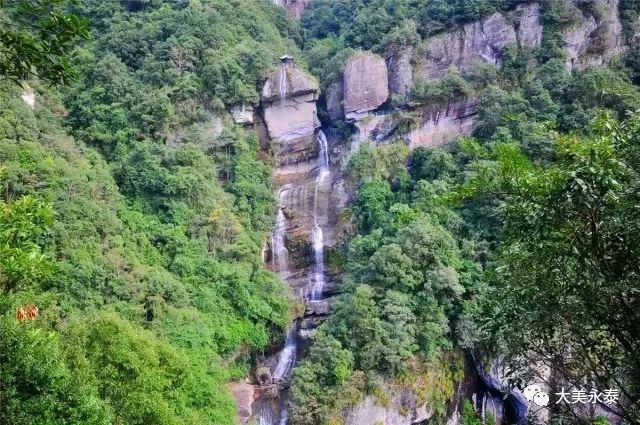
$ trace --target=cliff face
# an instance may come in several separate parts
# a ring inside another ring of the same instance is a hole
[[[409,132],[406,137],[411,148],[422,146],[431,147],[438,147],[462,135],[470,135],[473,130],[474,119],[476,114],[476,102],[472,99],[461,99],[461,100],[449,102],[446,106],[424,111],[421,126]]]
[[[422,58],[417,58],[423,63],[416,71],[425,79],[433,80],[442,78],[450,67],[454,66],[460,69],[467,69],[477,62],[485,61],[499,65],[503,49],[509,44],[517,42],[516,33],[513,27],[501,13],[495,13],[483,21],[468,24],[455,31],[436,36],[428,40],[426,55]]]
[[[451,67],[465,72],[478,63],[490,63],[500,67],[506,46],[515,45],[522,49],[532,50],[541,46],[543,34],[541,3],[534,2],[520,5],[510,12],[493,14],[480,21],[469,23],[426,40],[421,48],[407,48],[389,52],[384,61],[379,56],[366,52],[359,52],[347,60],[342,81],[331,86],[326,98],[329,114],[332,119],[342,117],[353,123],[358,133],[354,138],[358,143],[367,140],[378,142],[393,138],[404,138],[412,146],[439,146],[454,140],[457,136],[472,134],[476,102],[472,99],[452,99],[444,105],[427,105],[423,107],[421,124],[407,133],[398,134],[399,122],[389,114],[392,110],[384,107],[390,95],[408,96],[415,81],[432,81],[441,79]],[[574,17],[573,22],[562,29],[561,33],[569,69],[606,64],[625,50],[621,24],[618,14],[618,0],[596,0],[588,10],[579,8],[583,4],[575,0],[567,6]]]
[[[377,55],[367,52],[361,52],[355,54],[348,59],[346,63],[343,78],[344,113],[346,118],[356,120],[364,116],[369,112],[375,110],[387,100],[389,94],[388,81],[388,76],[386,64],[383,58]]]
[[[583,68],[589,66],[606,64],[615,56],[624,52],[625,48],[621,23],[618,12],[618,0],[599,0],[590,12],[582,10],[575,6],[577,21],[563,32],[562,38],[566,48],[568,68]]]
[[[537,2],[518,6],[513,12],[507,14],[495,13],[483,20],[467,24],[454,31],[435,36],[427,40],[426,55],[415,59],[421,64],[415,69],[419,77],[428,80],[436,80],[443,77],[451,66],[464,70],[471,68],[475,63],[484,62],[500,65],[504,48],[511,44],[517,44],[520,48],[531,49],[539,46],[542,40],[542,31],[540,6]]]
[[[279,165],[298,162],[304,159],[309,159],[315,155],[315,129],[320,125],[316,113],[316,103],[319,92],[318,83],[309,75],[291,65],[284,65],[269,75],[263,87],[262,94],[262,108],[270,139],[274,142],[273,147]]]

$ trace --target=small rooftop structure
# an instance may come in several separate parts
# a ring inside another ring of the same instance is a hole
[[[295,61],[293,57],[287,54],[284,54],[284,55],[280,57],[281,65],[283,65],[295,67]]]

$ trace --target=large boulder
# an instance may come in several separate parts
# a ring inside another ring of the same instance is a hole
[[[373,111],[382,105],[387,99],[389,95],[387,67],[385,61],[381,56],[368,52],[359,52],[351,56],[347,61],[343,75],[344,103],[344,109],[345,117],[350,120],[356,120],[366,116],[368,112]]]

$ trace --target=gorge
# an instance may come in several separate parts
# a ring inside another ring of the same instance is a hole
[[[0,6],[0,175],[0,424],[12,425],[640,425],[640,4],[639,0],[16,0]]]
[[[346,58],[343,70],[337,80],[323,83],[328,91],[320,95],[319,86],[311,77],[296,67],[294,58],[282,56],[280,68],[268,77],[262,92],[261,108],[272,148],[276,152],[278,191],[278,212],[270,246],[271,265],[289,286],[297,303],[304,305],[304,310],[291,327],[271,373],[271,383],[288,388],[291,369],[300,355],[307,350],[307,342],[329,311],[336,278],[326,269],[324,249],[337,243],[341,232],[339,219],[350,200],[352,187],[345,173],[346,164],[362,143],[383,144],[391,140],[404,139],[409,147],[438,147],[473,132],[478,100],[475,94],[449,99],[443,103],[408,107],[421,118],[419,124],[408,131],[403,129],[398,114],[408,109],[391,105],[391,96],[408,96],[415,81],[439,81],[452,71],[467,72],[483,62],[500,67],[507,47],[514,46],[523,51],[531,51],[540,47],[544,31],[541,4],[532,2],[521,4],[507,13],[497,12],[480,21],[468,23],[455,30],[442,33],[427,40],[427,48],[417,52],[411,47],[389,49],[384,58],[370,52],[357,52]],[[562,33],[567,55],[566,67],[570,69],[605,64],[625,50],[620,21],[617,16],[618,2],[601,2],[605,14],[583,15],[575,26]],[[471,396],[485,417],[486,410],[502,423],[521,423],[526,419],[527,403],[518,390],[505,396],[504,377],[492,370],[486,375],[471,361],[464,379],[466,389],[453,397],[458,402],[450,407],[447,424],[458,424],[462,398]],[[369,398],[345,413],[345,424],[403,424],[426,423],[430,416],[429,406],[406,400],[416,396],[403,389],[390,397],[404,397],[405,401],[393,401],[391,408],[376,407]],[[258,423],[267,425],[288,423],[287,390],[278,390],[277,402],[258,400]],[[316,116],[316,102],[321,95],[328,114],[323,129],[329,128],[333,136],[330,144]],[[334,126],[339,120],[346,120],[355,130],[350,142],[341,138]],[[607,46],[596,52],[590,47],[596,41],[588,35],[596,33]],[[299,5],[279,4],[299,18]],[[275,397],[272,391],[263,398]]]

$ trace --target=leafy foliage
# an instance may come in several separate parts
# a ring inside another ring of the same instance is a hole
[[[36,76],[40,79],[54,83],[67,82],[74,74],[68,57],[78,38],[86,38],[88,34],[87,23],[74,14],[67,13],[64,9],[64,0],[2,0],[0,4],[0,75],[17,82]]]
[[[59,89],[44,87],[35,79],[28,84],[35,89],[36,104],[33,110],[21,100],[18,86],[3,84],[0,91],[0,338],[3,354],[0,370],[0,423],[35,423],[226,424],[234,421],[234,404],[223,383],[247,373],[251,352],[265,347],[289,321],[289,299],[278,277],[264,269],[260,255],[263,242],[272,224],[274,205],[272,171],[259,154],[258,137],[234,127],[221,111],[221,106],[257,100],[257,83],[284,50],[294,51],[295,28],[280,9],[266,2],[232,4],[226,1],[180,2],[75,2],[71,11],[90,20],[94,38],[75,47],[73,58],[79,77],[73,85]],[[18,306],[37,304],[41,316],[32,322],[18,322],[14,316]],[[59,51],[51,59],[66,61]],[[42,2],[53,7],[59,2]]]

